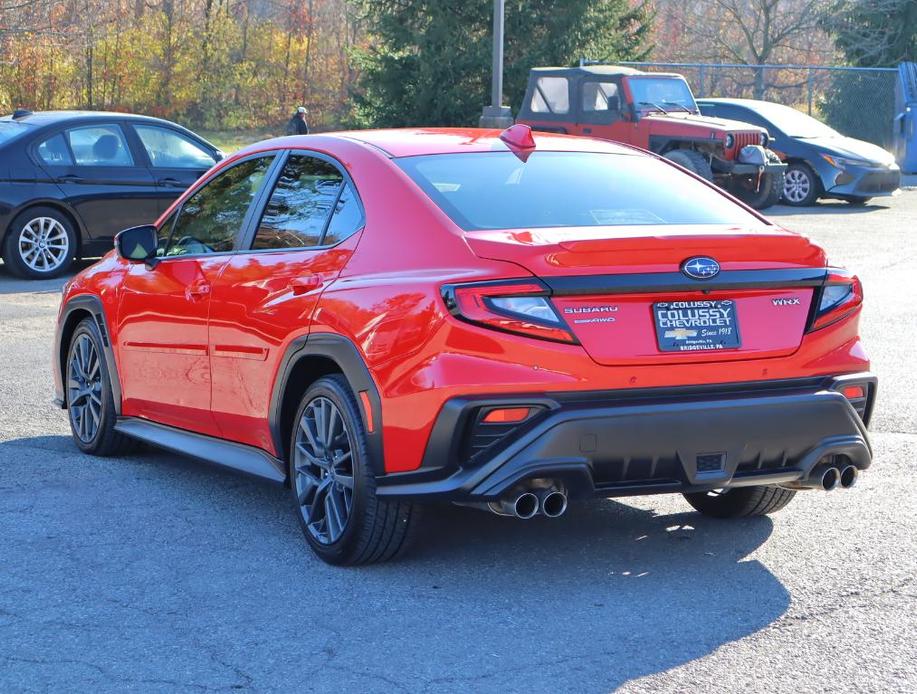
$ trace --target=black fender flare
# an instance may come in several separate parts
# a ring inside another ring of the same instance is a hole
[[[66,397],[64,365],[66,361],[66,351],[69,346],[69,339],[78,322],[73,317],[74,312],[88,312],[95,321],[100,333],[106,362],[109,366],[109,375],[116,415],[120,417],[122,402],[122,391],[117,363],[115,358],[103,305],[99,297],[88,293],[70,298],[61,311],[55,338],[55,346],[53,354],[54,366],[61,379],[61,391],[55,393],[55,401],[63,409],[67,408]]]
[[[283,455],[287,449],[287,443],[283,428],[284,404],[288,385],[296,367],[302,360],[317,357],[333,362],[350,384],[365,424],[368,448],[374,473],[379,476],[385,473],[382,428],[382,404],[378,389],[356,345],[346,337],[330,333],[312,333],[293,340],[286,350],[280,364],[277,377],[271,397],[269,415],[269,426],[275,449]],[[366,393],[366,399],[369,403],[369,412],[363,399],[362,393]]]

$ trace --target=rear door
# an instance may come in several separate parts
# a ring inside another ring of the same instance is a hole
[[[209,332],[212,368],[214,417],[225,438],[271,450],[273,445],[268,424],[269,405],[281,358],[289,342],[308,332],[319,295],[338,275],[354,251],[363,223],[363,210],[354,184],[338,162],[314,153],[295,151],[288,156],[261,211],[254,216],[242,251],[232,257],[214,285]]]
[[[201,143],[175,129],[156,124],[140,123],[129,123],[129,126],[136,135],[138,145],[146,159],[156,186],[157,202],[160,212],[165,211],[180,194],[189,187],[216,163],[215,153]]]
[[[123,124],[118,121],[101,121],[65,129],[47,137],[37,145],[35,152],[40,164],[48,173],[65,195],[71,207],[76,211],[89,235],[93,240],[110,239],[124,228],[153,222],[160,214],[156,187],[151,173],[131,146]]]

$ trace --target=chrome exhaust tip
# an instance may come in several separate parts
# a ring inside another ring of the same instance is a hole
[[[568,501],[565,493],[558,490],[552,490],[545,494],[541,500],[541,508],[542,512],[546,517],[555,518],[562,516],[567,509]]]
[[[525,492],[518,495],[512,503],[512,509],[513,513],[517,518],[526,519],[531,519],[538,513],[539,507],[539,498],[533,493],[529,492]]]
[[[840,472],[839,481],[842,488],[848,489],[854,486],[857,482],[859,471],[857,467],[853,465],[846,465]]]
[[[839,484],[841,475],[837,467],[827,467],[821,474],[819,481],[821,488],[826,491],[830,491],[836,488]]]

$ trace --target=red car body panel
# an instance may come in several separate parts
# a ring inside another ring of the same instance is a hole
[[[336,159],[353,179],[365,212],[365,228],[334,248],[263,253],[244,252],[160,263],[153,270],[110,254],[66,285],[63,304],[80,295],[98,296],[104,309],[122,388],[122,413],[261,448],[276,457],[284,456],[268,420],[287,347],[306,334],[328,333],[344,337],[355,345],[381,398],[385,473],[415,471],[421,464],[435,422],[446,401],[459,396],[590,391],[766,381],[865,372],[870,365],[858,335],[859,308],[826,328],[805,333],[812,289],[742,290],[695,296],[734,298],[743,320],[743,349],[703,354],[659,353],[647,309],[653,302],[684,299],[685,292],[615,295],[617,340],[610,342],[588,324],[570,326],[581,344],[563,344],[499,332],[459,320],[448,312],[442,297],[443,284],[517,278],[680,272],[680,263],[694,254],[715,254],[724,270],[826,267],[824,252],[812,243],[761,218],[756,228],[655,228],[599,227],[564,230],[562,241],[547,242],[535,231],[463,232],[389,157],[432,153],[507,150],[495,131],[433,129],[282,138],[254,146],[219,164],[208,176],[255,152],[297,149],[321,152]],[[536,134],[539,150],[625,152],[630,150],[605,142]],[[556,298],[559,311],[612,299],[608,294]],[[777,308],[772,299],[799,296],[800,304]],[[177,201],[176,206],[195,191],[200,182]]]

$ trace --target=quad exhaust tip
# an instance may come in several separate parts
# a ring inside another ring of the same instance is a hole
[[[546,517],[553,518],[557,518],[564,514],[567,508],[567,497],[565,493],[559,490],[552,490],[543,495],[541,499],[541,511]]]
[[[525,492],[518,495],[515,499],[512,505],[513,515],[522,519],[530,519],[537,515],[539,508],[539,499],[533,492]]]
[[[836,488],[839,484],[841,475],[837,467],[828,467],[821,473],[820,480],[820,487],[826,491],[830,491]]]
[[[856,466],[852,465],[847,465],[840,471],[839,480],[840,486],[843,488],[848,489],[852,487],[856,484],[858,478],[859,472]]]

